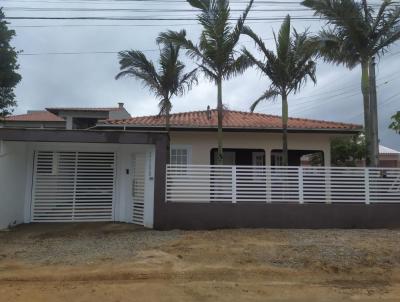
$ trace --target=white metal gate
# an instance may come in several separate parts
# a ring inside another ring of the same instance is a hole
[[[36,151],[35,156],[33,181],[31,213],[31,221],[36,222],[59,222],[82,221],[113,221],[113,207],[115,180],[115,153],[111,152],[70,152]]]
[[[145,172],[146,154],[134,154],[133,157],[133,173],[132,190],[133,214],[132,220],[134,224],[144,225],[145,188]]]

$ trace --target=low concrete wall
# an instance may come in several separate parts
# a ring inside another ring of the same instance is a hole
[[[268,204],[223,204],[219,203],[201,204],[184,204],[171,203],[163,205],[163,214],[156,223],[157,229],[193,229],[240,228],[311,228],[315,229],[320,228],[391,228],[400,227],[400,204],[373,204],[369,205],[363,204]]]

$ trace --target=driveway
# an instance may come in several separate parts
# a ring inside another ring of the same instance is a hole
[[[345,301],[400,301],[400,230],[290,230],[250,229],[203,231],[153,231],[126,224],[95,223],[91,224],[42,224],[21,226],[7,232],[0,232],[0,301],[127,301],[135,297],[134,301]]]

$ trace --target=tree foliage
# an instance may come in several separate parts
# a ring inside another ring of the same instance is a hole
[[[365,135],[357,135],[352,137],[344,137],[336,138],[331,141],[331,162],[332,166],[356,166],[357,162],[363,159],[365,154]]]
[[[153,62],[147,58],[143,52],[135,50],[123,51],[119,53],[119,60],[121,72],[117,74],[116,79],[123,77],[132,77],[141,81],[143,85],[149,89],[159,100],[159,114],[166,117],[166,127],[168,132],[170,126],[169,121],[170,112],[172,107],[171,97],[176,96],[181,96],[186,92],[191,89],[192,85],[197,83],[197,68],[185,74],[185,65],[179,59],[180,47],[167,42],[163,46],[160,52],[160,56],[158,61],[159,65],[158,71]]]
[[[372,6],[368,5],[367,0],[358,1],[352,0],[303,0],[303,5],[314,10],[314,14],[327,20],[327,26],[324,27],[315,38],[316,45],[318,46],[319,54],[326,62],[343,65],[351,69],[361,64],[362,77],[361,75],[361,88],[363,96],[364,123],[366,139],[366,160],[367,164],[372,163],[377,164],[378,154],[373,154],[379,151],[374,147],[378,142],[377,134],[372,126],[372,121],[377,120],[377,115],[376,108],[370,104],[370,96],[373,91],[370,87],[370,69],[374,67],[372,58],[375,56],[380,56],[384,54],[390,46],[400,38],[400,7],[397,2],[389,0],[384,0],[377,11]]]
[[[254,1],[251,0],[241,17],[239,18],[234,26],[231,25],[230,20],[231,14],[228,0],[186,0],[190,5],[200,11],[197,17],[198,21],[202,27],[199,42],[195,43],[186,37],[186,31],[168,31],[160,35],[157,42],[172,43],[185,49],[188,56],[195,61],[206,78],[215,83],[218,88],[218,98],[217,102],[218,118],[218,164],[222,164],[223,160],[223,147],[222,136],[223,114],[222,87],[222,82],[244,72],[251,64],[247,57],[236,50],[247,16]]]
[[[16,105],[15,95],[14,90],[15,86],[20,82],[21,76],[16,72],[19,68],[17,61],[18,52],[10,44],[12,39],[15,35],[15,31],[8,29],[8,22],[5,21],[5,15],[0,7],[0,117],[4,117],[12,113],[13,109]]]
[[[399,111],[391,117],[391,121],[392,121],[390,125],[389,124],[389,128],[395,131],[399,134],[400,132],[400,111]]]
[[[289,94],[298,92],[309,78],[316,84],[316,63],[312,60],[315,50],[308,36],[308,32],[306,31],[299,33],[294,29],[291,35],[291,27],[290,16],[288,15],[283,22],[277,36],[274,32],[275,42],[276,54],[267,48],[262,39],[248,27],[244,28],[243,33],[247,35],[253,39],[258,49],[264,57],[262,60],[258,59],[248,50],[244,48],[243,53],[262,73],[270,79],[271,83],[267,89],[251,106],[251,111],[255,110],[259,103],[267,100],[274,99],[281,95],[282,102],[283,154],[283,165],[288,165],[287,133],[288,109],[287,98]]]
[[[320,31],[318,38],[320,45],[320,55],[328,62],[345,65],[349,68],[353,68],[359,64],[364,60],[368,60],[371,56],[382,55],[391,44],[397,41],[400,37],[400,30],[399,26],[400,18],[400,9],[396,2],[389,0],[383,0],[378,12],[371,6],[369,6],[366,0],[361,1],[347,0],[306,0],[301,3],[305,6],[314,10],[315,15],[326,18],[329,25]]]

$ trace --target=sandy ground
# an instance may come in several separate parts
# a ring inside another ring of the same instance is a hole
[[[0,301],[191,301],[400,301],[400,230],[275,230],[263,229],[247,230],[179,231],[157,232],[122,224],[64,224],[60,225],[30,225],[18,227],[8,232],[0,232]]]

